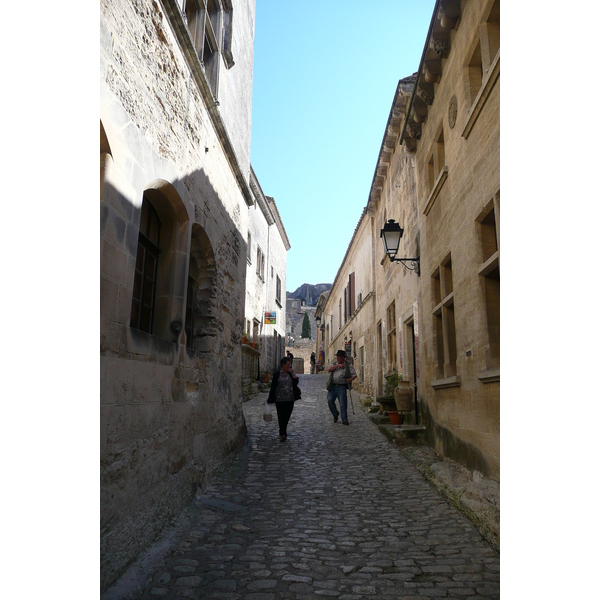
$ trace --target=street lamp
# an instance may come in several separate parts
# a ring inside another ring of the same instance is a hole
[[[391,262],[402,262],[407,269],[415,271],[419,277],[420,275],[420,257],[412,258],[395,258],[398,252],[400,240],[401,240],[404,230],[393,219],[389,219],[385,224],[380,233],[380,237],[383,239],[384,249]]]

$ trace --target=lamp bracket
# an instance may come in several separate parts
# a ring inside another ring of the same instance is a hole
[[[400,262],[408,269],[412,271],[416,271],[417,276],[420,276],[420,257],[412,258],[400,258],[390,257],[390,262]]]

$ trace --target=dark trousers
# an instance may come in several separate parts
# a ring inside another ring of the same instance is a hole
[[[283,436],[287,436],[287,425],[290,419],[293,409],[294,405],[294,401],[287,401],[285,402],[276,402],[275,405],[276,407],[279,425],[279,435]]]

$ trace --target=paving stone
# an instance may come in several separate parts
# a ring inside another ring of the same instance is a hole
[[[200,576],[190,576],[188,577],[178,577],[175,581],[175,585],[180,586],[197,586],[201,584],[204,579]]]
[[[350,415],[351,428],[334,426],[326,402],[325,375],[300,375],[302,398],[294,407],[285,444],[277,441],[277,425],[261,419],[266,392],[242,404],[250,441],[245,449],[231,460],[184,513],[187,530],[146,578],[150,583],[136,599],[195,597],[225,600],[299,600],[319,597],[355,600],[368,598],[420,600],[441,597],[464,598],[499,598],[499,555],[469,520],[442,495],[417,467],[417,458],[429,466],[427,453],[410,455],[387,440],[362,411]]]

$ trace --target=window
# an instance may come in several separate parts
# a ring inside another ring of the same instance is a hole
[[[144,194],[142,206],[136,260],[130,323],[130,327],[152,334],[156,296],[157,269],[160,250],[159,246],[161,223],[156,210]]]
[[[435,375],[437,380],[457,377],[456,361],[457,353],[454,308],[454,300],[451,256],[449,255],[434,273],[432,277],[433,308],[433,330],[435,338],[436,364],[436,371]],[[455,385],[460,381],[456,378]]]
[[[445,152],[444,133],[443,126],[440,125],[439,132],[431,150],[429,160],[426,166],[425,174],[426,180],[426,188],[429,194],[424,211],[424,215],[428,215],[447,177],[448,169],[445,163]]]
[[[359,350],[359,375],[360,381],[362,384],[365,380],[365,351],[364,346],[361,346]]]
[[[499,251],[497,225],[497,213],[499,209],[499,193],[489,202],[477,219],[479,230],[481,253],[481,262],[478,271],[481,281],[482,294],[484,306],[484,316],[485,320],[483,329],[487,338],[485,346],[486,370],[498,369],[500,365],[500,280]],[[479,376],[484,382],[498,380],[499,374],[493,373],[481,373]]]
[[[396,330],[396,323],[395,302],[392,303],[387,310],[387,323],[388,327],[387,340],[387,363],[386,368],[387,372],[397,372],[397,353]]]
[[[194,344],[194,330],[195,332],[194,323],[195,316],[194,303],[194,298],[196,298],[198,294],[198,284],[192,277],[188,277],[188,284],[186,306],[185,331],[186,333],[186,347],[193,350]]]
[[[252,257],[251,250],[251,243],[252,237],[250,232],[248,232],[247,241],[247,260],[250,265],[251,263],[251,255]]]
[[[185,317],[186,348],[195,354],[213,352],[216,341],[215,333],[217,325],[216,316],[218,312],[215,289],[216,271],[214,253],[206,232],[199,224],[193,223],[192,228],[188,269],[188,282]]]
[[[500,0],[496,0],[493,5],[487,20],[480,26],[480,40],[482,69],[483,73],[487,73],[491,67],[500,48]]]
[[[185,0],[183,12],[191,38],[201,64],[203,65],[206,77],[214,97],[217,98],[218,92],[219,58],[223,47],[224,28],[223,23],[223,12],[220,5],[220,0]]]
[[[348,318],[351,318],[356,308],[355,299],[355,273],[353,272],[349,274],[347,290],[347,312]]]
[[[484,22],[479,26],[478,37],[473,42],[470,57],[465,66],[465,94],[468,104],[468,116],[462,134],[465,139],[469,136],[474,124],[482,110],[491,91],[499,77],[500,69],[500,1],[496,0],[490,7]]]
[[[444,133],[442,128],[433,147],[428,166],[429,187],[430,191],[434,188],[436,181],[445,165]]]
[[[339,304],[339,324],[338,331],[341,330],[342,320],[342,300],[340,297]]]
[[[281,280],[279,276],[276,276],[276,299],[280,306],[281,306]]]
[[[265,256],[260,246],[257,246],[257,259],[256,272],[264,281],[265,260]]]
[[[472,54],[467,67],[467,97],[472,104],[474,102],[481,87],[483,79],[483,70],[480,44],[478,42]]]

